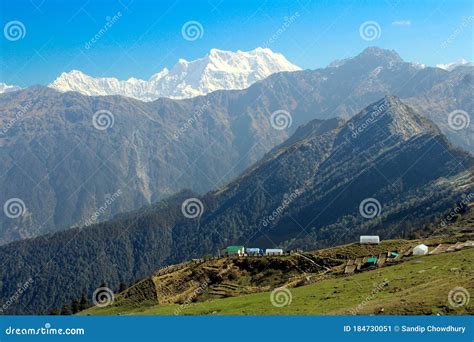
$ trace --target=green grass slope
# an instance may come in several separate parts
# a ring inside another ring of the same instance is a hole
[[[122,305],[91,309],[81,312],[82,315],[231,315],[332,315],[355,314],[388,314],[392,315],[427,314],[474,314],[474,309],[472,301],[458,307],[449,304],[448,297],[451,290],[464,287],[468,294],[474,294],[474,272],[472,260],[474,260],[474,248],[454,252],[407,258],[401,263],[347,276],[330,277],[320,280],[313,284],[288,289],[291,301],[286,300],[288,305],[277,307],[272,304],[270,291],[236,297],[192,303],[161,305],[142,303],[140,307]]]

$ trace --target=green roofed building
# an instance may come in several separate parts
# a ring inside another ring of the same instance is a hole
[[[227,256],[242,256],[245,254],[245,250],[244,246],[228,246],[223,250],[223,254]]]

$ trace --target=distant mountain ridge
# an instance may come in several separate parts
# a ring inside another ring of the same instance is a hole
[[[0,94],[6,93],[14,91],[21,90],[21,87],[13,85],[8,85],[5,83],[0,82]]]
[[[467,60],[463,58],[454,62],[443,64],[437,64],[436,67],[449,71],[453,71],[455,69],[460,66],[474,66],[474,63],[472,62],[467,61]]]
[[[333,119],[327,121],[315,120],[297,130],[290,143],[284,143],[267,154],[233,181],[214,191],[201,195],[186,191],[154,204],[129,213],[119,215],[112,221],[0,246],[0,258],[5,262],[0,271],[1,300],[9,299],[16,290],[16,285],[33,277],[34,285],[6,313],[47,313],[54,307],[78,298],[83,293],[89,294],[104,281],[113,289],[121,282],[129,284],[149,274],[158,267],[214,253],[225,245],[236,244],[269,247],[316,249],[354,241],[359,235],[378,234],[385,239],[413,234],[423,223],[434,222],[466,193],[473,191],[473,156],[452,147],[436,126],[429,120],[417,114],[397,97],[387,96],[367,107],[347,122]],[[182,204],[188,198],[197,198],[203,203],[197,215],[191,218],[184,215]],[[366,213],[359,207],[367,198],[378,204],[375,211]]]
[[[282,54],[276,53],[267,48],[258,48],[247,52],[239,51],[235,52],[211,49],[209,54],[202,58],[189,62],[181,58],[170,70],[166,68],[155,74],[147,81],[134,78],[123,81],[111,77],[103,78],[95,78],[87,75],[77,70],[62,74],[48,86],[61,92],[70,91],[76,91],[86,95],[98,96],[111,95],[121,95],[145,101],[152,101],[162,97],[177,99],[188,98],[203,95],[218,90],[244,89],[276,72],[301,70],[299,67],[289,62]]]
[[[143,80],[132,77],[127,80],[122,80],[112,77],[92,77],[78,70],[64,72],[47,86],[62,92],[76,91],[85,95],[94,96],[119,95],[147,101],[152,101],[162,97],[180,99],[207,94],[213,91],[221,90],[244,89],[274,73],[285,71],[296,71],[302,69],[291,63],[280,53],[275,53],[269,49],[260,47],[247,52],[239,51],[235,52],[211,49],[209,54],[202,58],[189,62],[180,58],[171,70],[166,68],[155,74],[148,80]],[[463,58],[451,63],[439,64],[435,67],[448,71],[452,71],[460,66],[474,66],[474,63]],[[0,83],[0,94],[21,89],[21,87]],[[352,58],[332,61],[327,67],[339,67]],[[393,49],[391,53],[394,63],[398,63],[403,61]],[[420,69],[426,68],[426,64],[411,63],[413,67]],[[377,55],[377,48],[368,48],[368,52]]]

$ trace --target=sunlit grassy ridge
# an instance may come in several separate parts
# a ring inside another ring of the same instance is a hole
[[[474,293],[474,273],[472,260],[474,260],[474,248],[456,252],[418,257],[411,257],[402,263],[348,276],[338,277],[319,281],[313,284],[289,289],[292,299],[288,306],[278,307],[272,305],[270,292],[265,292],[237,297],[186,304],[158,305],[143,303],[140,307],[114,306],[103,308],[92,308],[81,313],[88,315],[114,315],[118,314],[129,315],[285,315],[376,314],[470,314],[474,313],[472,302],[457,308],[450,305],[448,301],[448,294],[454,287],[464,287],[470,294]]]

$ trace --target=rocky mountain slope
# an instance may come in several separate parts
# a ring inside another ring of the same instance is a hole
[[[419,96],[407,98],[403,101],[421,113],[423,113],[437,124],[453,143],[466,150],[474,154],[474,126],[471,122],[472,113],[474,112],[474,101],[472,95],[474,92],[474,67],[468,67],[460,66],[449,73],[447,78]]]
[[[244,89],[274,73],[285,71],[291,71],[300,70],[300,68],[286,60],[284,56],[267,48],[258,48],[247,52],[239,51],[235,52],[212,49],[205,57],[189,62],[181,58],[170,70],[166,68],[155,74],[148,80],[133,78],[124,81],[109,77],[105,78],[95,78],[76,70],[62,74],[48,86],[61,92],[70,91],[76,91],[86,95],[121,95],[145,101],[152,101],[162,97],[178,99],[204,95],[217,90]]]
[[[104,281],[114,289],[121,282],[129,284],[149,274],[158,267],[214,253],[227,244],[241,244],[250,246],[316,249],[352,241],[362,234],[379,234],[385,239],[415,234],[421,223],[440,222],[440,216],[473,191],[473,157],[452,147],[436,126],[402,103],[397,97],[388,96],[372,104],[346,123],[336,120],[312,122],[297,130],[297,136],[269,153],[235,180],[220,189],[201,196],[186,191],[149,207],[118,216],[112,221],[0,246],[0,258],[5,261],[0,273],[2,301],[16,292],[16,285],[33,278],[34,285],[9,309],[11,313],[47,313],[53,307],[80,297],[82,292],[89,294]]]
[[[0,133],[1,176],[0,183],[3,190],[0,199],[2,206],[10,199],[19,199],[23,209],[18,217],[0,215],[0,243],[33,236],[97,220],[105,220],[115,214],[134,209],[170,195],[184,188],[202,192],[218,187],[256,161],[271,148],[285,139],[287,133],[272,128],[269,119],[270,113],[261,111],[262,101],[260,93],[250,94],[243,99],[241,93],[223,92],[181,101],[162,99],[151,103],[120,97],[90,97],[72,92],[63,94],[45,87],[36,87],[0,96],[0,120],[4,129]]]
[[[449,113],[461,109],[461,120],[474,110],[472,95],[474,88],[472,67],[459,67],[450,72],[437,68],[420,68],[413,64],[404,62],[395,52],[376,48],[368,48],[358,56],[324,69],[276,73],[244,90],[216,91],[207,95],[181,100],[160,99],[153,102],[144,102],[119,96],[85,96],[75,92],[60,93],[44,87],[34,87],[0,96],[0,155],[3,161],[0,167],[1,203],[20,198],[23,215],[14,219],[0,214],[0,244],[95,221],[105,220],[120,212],[132,210],[161,199],[185,188],[201,193],[217,188],[240,173],[293,133],[297,127],[313,120],[352,116],[370,103],[389,93],[399,96],[424,116],[432,119],[453,143],[469,151],[474,151],[473,125],[463,125],[452,128],[449,124]]]

